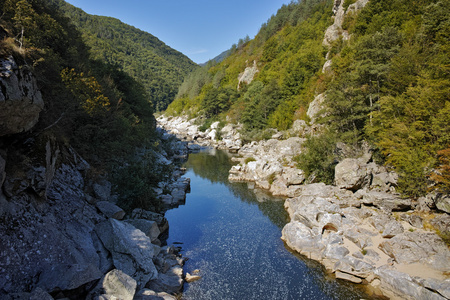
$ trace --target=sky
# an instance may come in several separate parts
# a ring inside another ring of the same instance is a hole
[[[257,34],[262,24],[268,20],[284,4],[289,4],[292,0],[168,0],[65,0],[71,4],[80,8],[89,14],[114,17],[125,23],[152,34],[169,46],[181,52],[197,63],[203,63],[213,58],[228,49],[240,39],[248,35],[251,39]]]

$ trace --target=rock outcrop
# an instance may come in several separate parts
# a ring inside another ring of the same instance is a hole
[[[27,66],[19,67],[12,56],[8,58],[0,60],[0,136],[24,132],[30,130],[38,121],[40,113],[44,107],[42,96],[37,86],[36,80]]]

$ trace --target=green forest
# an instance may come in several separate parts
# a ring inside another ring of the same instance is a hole
[[[52,0],[51,2],[64,12],[81,33],[84,41],[90,49],[90,59],[99,60],[116,66],[138,81],[143,85],[153,104],[156,111],[164,110],[174,100],[179,86],[186,75],[199,66],[181,53],[169,47],[153,35],[126,24],[115,18],[91,15],[61,0]]]
[[[230,49],[228,56],[220,64],[214,61],[190,74],[179,89],[176,99],[167,109],[167,113],[173,115],[204,116],[206,123],[218,120],[243,124],[243,134],[248,140],[264,138],[267,127],[286,131],[297,118],[310,122],[306,113],[310,102],[319,94],[325,93],[325,110],[319,123],[324,125],[321,134],[308,137],[303,154],[298,157],[298,166],[308,174],[316,173],[318,179],[332,184],[337,156],[334,149],[337,142],[344,142],[355,147],[363,141],[368,141],[375,152],[376,159],[396,171],[400,176],[398,189],[406,196],[418,197],[433,189],[450,190],[449,162],[450,134],[450,2],[442,0],[383,0],[371,1],[358,13],[347,13],[342,27],[350,36],[349,40],[338,39],[329,48],[322,44],[325,29],[333,23],[332,0],[303,0],[285,5],[263,25],[254,39],[242,39]],[[256,62],[258,70],[252,83],[238,85],[238,76],[246,67],[250,67]],[[333,63],[329,72],[321,71],[327,54]],[[345,8],[356,1],[344,0]]]
[[[168,174],[168,170],[162,170],[156,165],[153,150],[157,151],[160,147],[155,130],[156,124],[151,96],[146,86],[128,73],[120,64],[120,59],[114,61],[96,56],[101,50],[92,48],[85,36],[58,6],[43,0],[0,0],[0,56],[4,58],[13,57],[20,68],[27,68],[33,71],[44,100],[45,106],[38,123],[31,133],[33,137],[43,141],[49,139],[61,144],[72,147],[91,164],[90,178],[108,176],[121,196],[122,206],[126,208],[156,206],[152,188]],[[160,70],[161,76],[174,76],[179,82],[182,78],[181,73],[188,73],[188,66],[193,67],[193,63],[186,57],[175,51],[160,47],[162,42],[156,41],[154,47],[167,52],[168,59],[160,66],[156,62],[151,66]],[[167,93],[159,99],[169,99],[177,87],[176,82],[166,82],[172,86],[166,90],[157,85],[152,86],[157,93]],[[179,66],[186,66],[187,70],[176,70],[172,67],[167,67],[171,72],[165,73],[163,65],[170,66],[168,61]],[[123,34],[125,43],[129,38],[126,27]],[[114,23],[120,28],[116,20],[109,20]],[[167,81],[161,77],[155,80]],[[162,61],[160,56],[154,61]],[[110,26],[104,23],[105,28]]]

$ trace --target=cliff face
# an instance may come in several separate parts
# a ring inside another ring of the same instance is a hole
[[[0,136],[18,133],[30,130],[37,122],[39,118],[39,113],[44,109],[44,103],[35,79],[27,66],[18,67],[13,57],[9,57],[0,61]]]
[[[111,183],[103,179],[97,181],[88,176],[90,165],[71,147],[47,131],[35,133],[30,131],[37,122],[44,103],[33,73],[25,66],[20,68],[11,57],[1,62],[0,87],[0,266],[0,299],[50,299],[64,297],[73,299],[118,297],[125,292],[130,300],[136,294],[150,282],[159,289],[155,292],[168,291],[174,293],[179,292],[183,285],[182,268],[184,261],[174,247],[160,247],[159,235],[168,229],[167,220],[161,214],[139,210],[126,218],[133,220],[122,221],[126,213],[112,202],[116,199],[111,193]],[[122,280],[124,287],[118,290],[115,283],[111,289],[107,284],[115,280]],[[172,279],[173,285],[163,285],[160,281],[168,276]]]

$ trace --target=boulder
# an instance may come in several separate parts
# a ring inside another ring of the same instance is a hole
[[[401,198],[400,195],[391,193],[375,191],[376,190],[371,190],[363,193],[362,196],[361,203],[368,205],[372,205],[378,208],[387,212],[398,211],[404,211],[412,209],[412,203],[411,199],[407,198]]]
[[[108,201],[100,201],[95,204],[98,209],[107,217],[109,218],[113,218],[118,220],[122,220],[125,215],[125,211],[116,205]]]
[[[149,281],[156,278],[158,274],[152,260],[160,251],[159,247],[151,243],[151,240],[141,231],[130,224],[113,219],[108,220],[100,223],[95,227],[95,231],[99,237],[106,249],[110,251],[113,259],[114,266],[135,279],[139,287],[142,287]]]
[[[5,59],[0,59],[0,136],[14,134],[24,132],[30,130],[38,121],[40,112],[44,109],[44,103],[35,78],[29,67],[25,66],[19,68],[12,56]]]
[[[28,300],[53,300],[53,297],[45,291],[39,287],[37,288],[31,292],[30,296],[29,296]]]
[[[175,266],[171,268],[165,273],[158,273],[158,277],[148,283],[146,287],[157,292],[165,292],[173,294],[178,293],[182,290],[183,286],[183,269],[179,266]]]
[[[362,279],[358,277],[345,273],[338,271],[336,271],[335,275],[337,279],[341,279],[355,283],[361,283],[362,281]]]
[[[435,200],[435,204],[437,208],[438,209],[449,214],[450,214],[450,195],[441,194],[437,194]]]
[[[308,111],[307,112],[307,116],[310,118],[312,123],[315,123],[316,119],[320,116],[319,114],[324,108],[323,103],[325,99],[325,96],[322,92],[322,94],[317,95],[314,99],[309,105]]]
[[[391,238],[398,234],[400,234],[404,232],[404,229],[400,222],[393,220],[388,223],[387,223],[383,232],[382,233],[382,237],[387,238]]]
[[[111,183],[108,181],[105,180],[99,183],[94,183],[93,186],[94,196],[102,201],[106,201],[110,200],[111,192]]]
[[[388,240],[383,241],[379,246],[379,248],[398,263],[406,264],[421,263],[428,265],[432,268],[445,272],[450,269],[450,251],[445,243],[437,234],[430,232],[413,232],[405,231],[403,234],[399,234]]]
[[[149,289],[143,289],[141,290],[135,294],[135,296],[134,300],[177,300],[177,297],[174,296],[163,292],[158,293]]]
[[[375,273],[381,282],[381,286],[384,290],[388,290],[393,294],[392,298],[407,299],[413,300],[414,299],[444,300],[445,298],[436,293],[431,291],[417,283],[408,274],[397,271],[390,268],[386,266],[383,266],[376,269]]]
[[[111,300],[115,299],[128,300],[133,300],[136,290],[137,284],[135,280],[120,270],[114,269],[107,273],[99,282],[95,288],[91,292],[86,299],[100,299]]]
[[[152,242],[156,240],[159,236],[161,232],[160,231],[158,225],[155,221],[153,221],[142,219],[132,219],[124,221],[132,225],[143,232],[144,233],[150,238]]]
[[[340,188],[355,191],[369,185],[371,178],[371,174],[367,167],[367,164],[358,159],[347,158],[342,161],[336,165],[335,170],[335,184]]]

